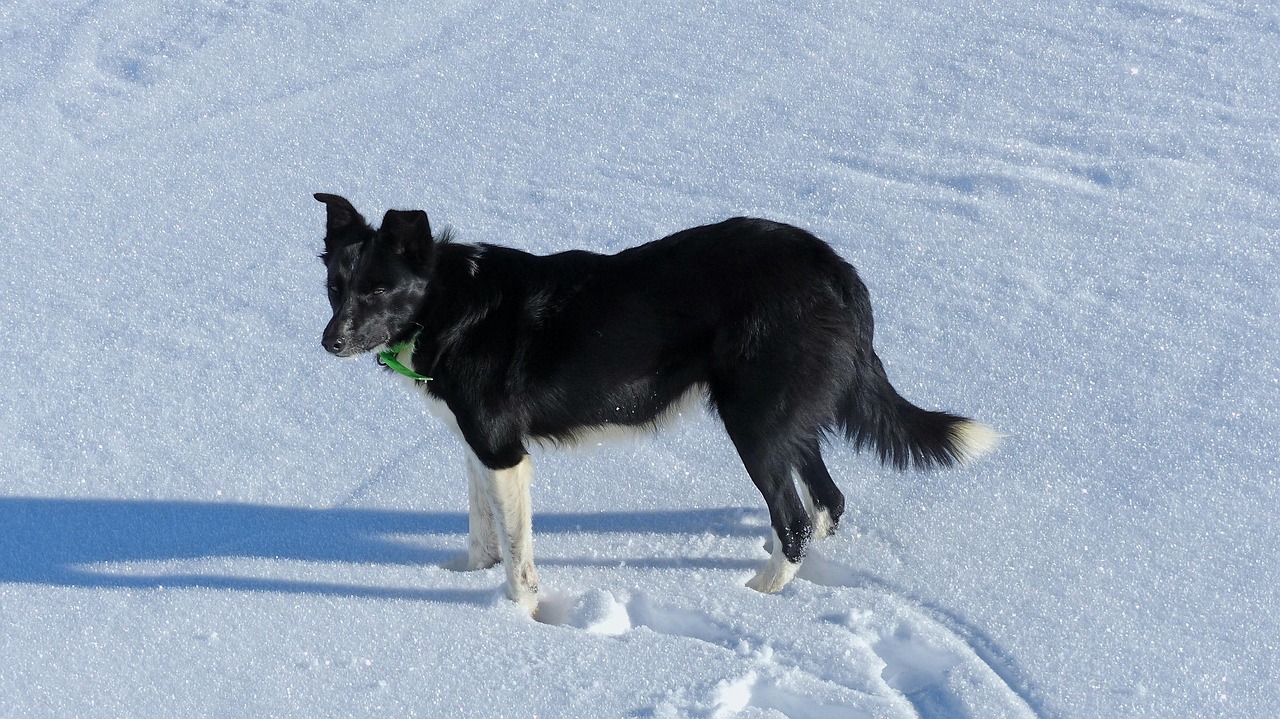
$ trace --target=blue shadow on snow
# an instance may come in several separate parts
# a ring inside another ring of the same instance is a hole
[[[225,503],[0,497],[0,583],[29,583],[76,587],[121,588],[187,587],[441,601],[482,604],[489,600],[490,592],[443,589],[388,588],[324,582],[215,575],[131,575],[93,570],[92,565],[126,562],[236,557],[323,563],[436,565],[459,554],[465,546],[467,514],[366,509],[316,509]],[[745,525],[742,518],[757,513],[744,509],[721,509],[612,513],[555,513],[534,515],[535,533],[619,532],[672,534],[710,532],[730,536],[760,535],[761,529]],[[408,544],[393,538],[406,535],[457,535],[459,539],[451,551]]]

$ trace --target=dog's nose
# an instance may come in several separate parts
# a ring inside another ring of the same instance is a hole
[[[344,338],[340,337],[326,338],[322,341],[322,346],[329,352],[335,354],[339,353],[345,345]]]

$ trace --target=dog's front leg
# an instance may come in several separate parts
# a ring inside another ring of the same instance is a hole
[[[501,552],[494,520],[493,485],[492,470],[484,466],[477,456],[468,450],[467,464],[469,505],[468,546],[465,567],[467,571],[485,569],[498,563],[501,559]]]
[[[532,519],[530,489],[532,467],[529,455],[524,455],[517,465],[504,469],[488,470],[488,493],[499,546],[507,578],[506,592],[508,597],[522,606],[532,614],[536,611],[538,585],[532,552]]]
[[[468,520],[468,544],[466,553],[451,559],[441,565],[445,568],[457,572],[483,570],[498,564],[502,558],[493,513],[493,471],[486,467],[467,446],[466,466],[468,481],[469,515]]]

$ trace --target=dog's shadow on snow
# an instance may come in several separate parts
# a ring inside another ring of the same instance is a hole
[[[205,574],[141,574],[115,572],[101,566],[116,563],[236,558],[373,565],[435,565],[452,558],[466,546],[467,514],[357,509],[313,509],[245,504],[85,499],[0,498],[0,583],[27,583],[77,587],[120,588],[190,587],[382,598],[396,598],[481,604],[491,601],[491,591],[367,586],[363,584]],[[534,521],[536,534],[573,532],[638,533],[714,533],[732,536],[762,535],[762,529],[742,521],[759,513],[741,508],[612,513],[538,513]],[[417,535],[458,535],[446,550],[395,539]],[[655,566],[676,566],[682,561],[654,558]],[[551,561],[546,564],[575,564],[573,560]]]

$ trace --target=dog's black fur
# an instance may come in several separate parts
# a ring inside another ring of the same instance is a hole
[[[421,389],[448,405],[467,444],[489,469],[509,468],[521,461],[531,440],[570,441],[583,432],[613,425],[653,425],[671,404],[690,392],[702,392],[721,419],[750,476],[762,494],[786,559],[799,563],[811,536],[811,521],[792,481],[797,475],[834,528],[845,506],[819,454],[823,435],[839,431],[858,447],[875,447],[882,461],[900,468],[951,465],[976,453],[964,441],[965,427],[979,425],[956,415],[920,409],[897,394],[872,346],[873,322],[868,293],[853,267],[824,242],[800,228],[760,219],[738,218],[687,230],[610,256],[575,250],[546,256],[491,245],[469,246],[433,236],[425,212],[389,211],[376,231],[340,196],[316,194],[328,209],[325,255],[333,316],[323,334],[324,349],[344,357],[413,340],[412,367],[431,378]]]

